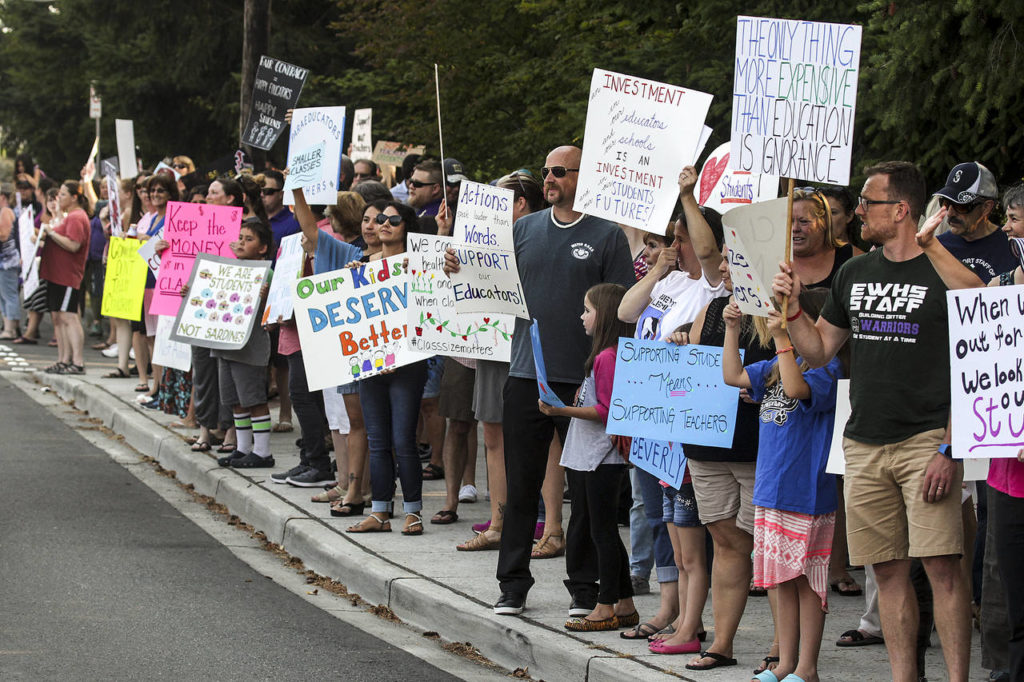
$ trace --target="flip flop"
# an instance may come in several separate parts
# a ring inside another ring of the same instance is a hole
[[[447,510],[440,510],[431,519],[431,524],[440,525],[446,525],[454,523],[458,521],[458,515],[455,511]]]
[[[440,480],[444,479],[444,468],[433,464],[428,464],[424,467],[422,476],[423,480]]]
[[[13,344],[38,345],[38,338],[33,338],[22,336],[17,338],[12,341]]]
[[[103,378],[128,378],[131,376],[119,368],[115,368],[115,370],[104,375],[103,374]]]
[[[712,660],[712,663],[707,665],[698,665],[691,663],[687,663],[685,667],[690,670],[696,670],[700,671],[709,670],[720,667],[727,667],[737,665],[737,660],[714,652],[706,651],[700,652],[699,658],[708,658]]]
[[[143,392],[147,392],[150,390],[148,384],[139,383],[134,387],[134,391],[139,393]]]
[[[204,441],[196,441],[191,447],[191,451],[196,452],[207,452],[211,450],[211,443]]]
[[[863,594],[863,590],[852,578],[848,578],[835,581],[830,583],[831,591],[842,596],[860,596]]]
[[[878,644],[884,644],[884,638],[870,635],[865,635],[857,629],[845,631],[836,642],[836,646],[841,647],[857,647]]]
[[[235,443],[230,443],[222,442],[217,451],[220,453],[231,453],[235,451],[236,445]]]
[[[762,660],[762,665],[757,668],[753,670],[754,675],[757,675],[763,672],[770,670],[770,666],[774,663],[779,663],[780,658],[777,656],[766,655]]]
[[[661,630],[649,622],[645,622],[639,624],[628,630],[620,633],[620,638],[628,640],[646,640],[651,636],[658,633]]]

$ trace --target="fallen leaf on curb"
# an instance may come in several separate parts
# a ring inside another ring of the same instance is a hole
[[[436,639],[440,637],[439,633],[435,631],[427,631],[422,633],[422,636],[427,638]]]
[[[308,595],[312,595],[314,596],[318,594],[318,589],[315,589],[311,591],[306,591],[307,596]]]

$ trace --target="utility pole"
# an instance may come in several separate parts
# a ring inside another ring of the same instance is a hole
[[[260,56],[268,53],[269,49],[271,0],[245,0],[243,26],[243,45],[240,102],[240,113],[237,139],[241,140],[241,136],[244,132],[251,103],[253,89]],[[242,145],[250,157],[256,170],[260,170],[266,166],[266,151],[247,145]]]

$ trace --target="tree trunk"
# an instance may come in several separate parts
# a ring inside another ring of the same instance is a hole
[[[238,137],[240,141],[245,129],[251,104],[255,77],[261,55],[267,54],[269,48],[271,0],[245,0],[244,11],[242,67],[241,75],[240,110]],[[266,166],[266,152],[260,149],[240,144],[250,157],[257,172]]]

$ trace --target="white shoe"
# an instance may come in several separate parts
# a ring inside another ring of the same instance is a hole
[[[134,360],[135,358],[135,352],[133,347],[131,350],[130,348],[129,355],[130,359]]]
[[[101,354],[105,357],[109,358],[113,358],[117,357],[118,353],[118,346],[116,343],[111,345],[107,348],[101,351]]]
[[[473,503],[477,502],[478,496],[478,492],[475,486],[471,485],[465,485],[460,489],[458,499],[460,503]]]

